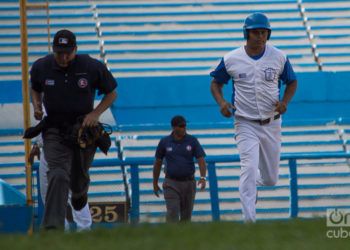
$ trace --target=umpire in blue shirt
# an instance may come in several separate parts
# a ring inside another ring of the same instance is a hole
[[[44,229],[63,229],[65,220],[69,189],[72,191],[71,203],[75,210],[79,211],[86,206],[88,198],[88,190],[90,182],[89,169],[94,157],[97,145],[94,143],[83,148],[76,141],[77,134],[72,134],[76,123],[82,117],[82,127],[96,127],[99,123],[99,118],[113,103],[117,96],[116,88],[118,83],[104,64],[88,55],[77,54],[77,44],[75,34],[68,30],[63,29],[56,33],[53,40],[53,53],[35,61],[31,69],[31,94],[35,120],[43,120],[43,106],[48,114],[44,119],[46,125],[43,132],[43,148],[49,169],[47,173],[48,183],[44,215],[42,225]],[[104,95],[98,105],[94,107],[95,93]]]
[[[190,221],[192,213],[196,189],[194,157],[198,160],[198,162],[200,173],[200,178],[197,185],[204,191],[206,184],[206,163],[204,158],[206,155],[198,140],[193,136],[186,133],[186,119],[182,116],[174,116],[171,121],[172,130],[171,134],[161,139],[156,150],[155,156],[155,160],[153,168],[153,188],[155,194],[158,198],[160,189],[158,182],[163,159],[165,158],[165,179],[163,184],[164,196],[166,203],[167,213],[166,218],[167,222]]]

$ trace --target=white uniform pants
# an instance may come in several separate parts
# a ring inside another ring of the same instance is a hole
[[[70,197],[68,200],[68,204],[71,206],[72,210],[73,219],[77,226],[77,231],[89,230],[91,226],[92,222],[91,214],[90,214],[88,202],[80,211],[75,210],[71,204],[70,201]],[[41,153],[39,169],[40,191],[40,192],[42,199],[43,204],[45,204],[45,200],[48,186],[47,175],[48,168],[43,149],[42,151],[41,149]],[[65,228],[69,230],[69,224],[67,220],[65,220]]]
[[[241,202],[244,222],[255,222],[256,218],[256,208],[257,186],[273,186],[277,183],[279,167],[281,144],[281,119],[274,120],[267,124],[261,125],[255,121],[250,121],[241,117],[235,117],[236,138],[240,159],[241,170],[239,188]]]

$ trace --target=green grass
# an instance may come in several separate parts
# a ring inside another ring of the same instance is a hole
[[[199,249],[222,250],[245,249],[250,250],[257,249],[300,250],[305,249],[309,250],[316,249],[349,249],[350,243],[350,237],[346,239],[328,239],[325,234],[330,228],[326,228],[326,221],[323,219],[306,220],[266,221],[253,224],[243,224],[231,222],[209,223],[197,223],[179,224],[173,225],[165,224],[149,225],[151,224],[126,225],[111,229],[105,229],[99,228],[89,232],[79,233],[47,232],[36,233],[32,236],[22,235],[0,235],[0,250],[34,249],[57,250],[85,250],[116,249],[127,250],[131,249],[146,250],[155,250],[172,249],[176,250]],[[349,227],[344,229],[350,231]]]

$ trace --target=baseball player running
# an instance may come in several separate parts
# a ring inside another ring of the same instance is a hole
[[[210,73],[213,78],[211,84],[211,93],[219,106],[222,115],[229,118],[234,115],[236,132],[236,138],[240,159],[241,170],[239,188],[244,222],[256,222],[256,214],[257,186],[274,186],[278,179],[278,172],[281,144],[281,115],[287,111],[287,107],[297,88],[296,76],[288,59],[282,51],[271,45],[267,44],[271,34],[271,27],[268,19],[263,13],[254,13],[246,17],[243,28],[243,32],[246,44],[226,54],[215,70]],[[222,91],[223,85],[228,83],[231,78],[233,83],[232,103],[227,102],[223,97]],[[280,80],[287,86],[280,101]]]

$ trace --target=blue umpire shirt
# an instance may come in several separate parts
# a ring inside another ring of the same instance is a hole
[[[156,150],[155,157],[162,160],[165,156],[165,173],[170,176],[175,178],[180,177],[188,177],[194,175],[195,171],[194,156],[196,159],[207,156],[204,151],[198,140],[194,136],[187,134],[180,140],[175,140],[173,133],[161,139]]]
[[[81,115],[85,115],[93,110],[95,95],[97,89],[98,94],[107,94],[113,91],[117,86],[117,82],[111,73],[104,64],[88,55],[82,54],[77,54],[75,58],[65,70],[57,65],[53,53],[37,60],[33,65],[31,69],[31,88],[40,93],[44,93],[43,101],[47,115],[53,117],[58,116],[66,119],[75,118]]]

